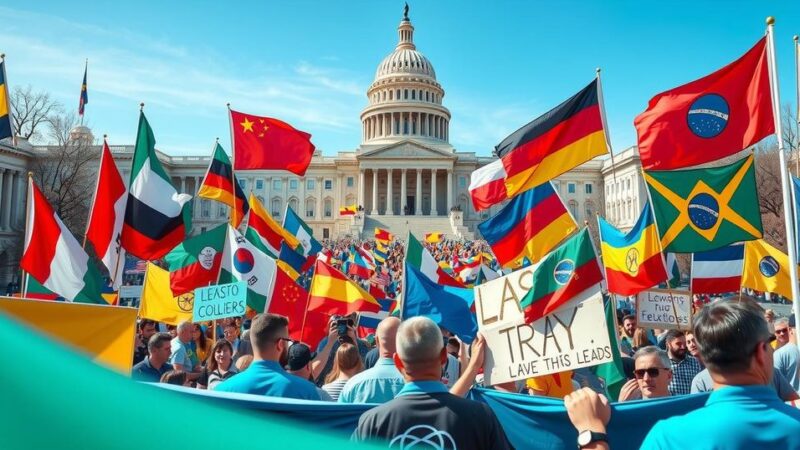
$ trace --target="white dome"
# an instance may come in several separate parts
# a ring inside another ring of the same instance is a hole
[[[420,75],[430,77],[435,79],[436,77],[434,69],[430,61],[421,53],[415,49],[405,48],[399,48],[384,58],[382,62],[378,66],[375,77],[376,80],[389,76],[404,74]]]

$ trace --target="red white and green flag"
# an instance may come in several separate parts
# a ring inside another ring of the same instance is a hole
[[[458,287],[464,287],[464,285],[445,272],[445,271],[436,261],[429,251],[423,247],[421,243],[409,232],[408,241],[408,247],[406,253],[406,262],[419,270],[434,282],[443,285]]]
[[[197,288],[216,283],[219,275],[221,259],[226,237],[227,225],[223,224],[184,241],[170,251],[164,258],[168,265],[170,273],[170,287],[174,297],[190,292]]]

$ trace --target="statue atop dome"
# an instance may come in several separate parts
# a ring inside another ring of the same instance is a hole
[[[409,6],[407,2],[405,2],[404,11],[404,15],[403,19],[404,21],[408,21],[410,20],[408,15],[409,11]]]

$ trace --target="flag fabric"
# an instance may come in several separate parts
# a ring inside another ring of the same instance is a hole
[[[657,95],[650,100],[647,110],[635,118],[634,123],[637,130],[639,152],[643,169],[670,170],[703,164],[734,154],[753,145],[765,137],[774,133],[774,124],[765,37],[739,59],[717,71],[705,77]]]
[[[388,248],[380,243],[381,242],[376,241],[376,247],[372,250],[375,261],[380,264],[384,264],[388,256]]]
[[[80,116],[83,116],[85,111],[85,107],[88,103],[88,87],[87,83],[88,63],[88,59],[85,66],[85,70],[82,83],[80,96],[78,112]]]
[[[279,253],[279,257],[277,262],[279,267],[286,271],[294,280],[297,280],[304,271],[303,268],[306,263],[306,260],[304,256],[298,253],[283,242]]]
[[[326,248],[325,248],[317,255],[317,259],[318,259],[329,265],[332,264],[332,254],[330,250]]]
[[[716,294],[741,291],[744,256],[744,245],[740,243],[734,244],[704,252],[697,252],[692,255],[690,288],[693,294]]]
[[[604,302],[605,316],[612,356],[612,361],[607,362],[591,368],[597,377],[601,378],[605,387],[607,397],[612,401],[617,402],[622,387],[627,381],[624,370],[618,342],[618,335],[615,324],[615,311],[614,302],[609,299]]]
[[[146,268],[140,302],[139,316],[144,319],[149,319],[175,326],[183,321],[192,321],[194,295],[193,290],[177,296],[173,294],[170,288],[170,276],[168,271],[148,262]]]
[[[793,195],[795,227],[795,233],[796,255],[800,255],[800,181],[797,177],[791,176],[792,193]],[[798,73],[800,76],[800,59],[798,62]],[[798,83],[800,83],[800,79],[798,79]]]
[[[159,259],[182,241],[190,228],[189,209],[183,206],[192,199],[190,195],[178,193],[160,163],[155,150],[155,138],[144,114],[140,112],[138,131],[133,157],[125,217],[122,234],[122,245],[130,254],[142,259],[151,260]]]
[[[432,244],[434,244],[438,243],[442,240],[443,236],[443,233],[439,232],[434,232],[432,233],[426,233],[424,237],[425,242]]]
[[[474,289],[445,286],[435,282],[417,268],[407,262],[405,266],[405,279],[401,315],[404,320],[412,317],[421,316],[428,317],[442,327],[456,335],[468,345],[475,337],[478,329],[476,317],[471,310],[474,300]]]
[[[236,170],[262,169],[273,170],[287,170],[299,176],[304,175],[311,161],[315,148],[310,140],[311,134],[297,130],[290,125],[277,119],[266,117],[261,117],[230,110],[232,139],[233,140],[234,166]]]
[[[108,270],[115,290],[118,290],[122,282],[124,269],[125,253],[120,244],[128,193],[127,189],[114,161],[106,140],[102,149],[97,183],[86,232],[86,240],[92,244],[96,254]]]
[[[200,287],[216,284],[221,266],[222,255],[225,245],[227,233],[227,225],[223,224],[185,240],[168,253],[164,258],[170,271],[170,285],[173,295],[179,295],[191,292]]]
[[[357,212],[357,205],[352,205],[348,206],[340,207],[339,214],[343,216],[350,215],[355,215]]]
[[[763,240],[747,241],[744,245],[744,259],[742,279],[742,286],[759,291],[768,292],[780,295],[793,301],[791,282],[789,271],[789,260],[787,255]]]
[[[370,267],[369,263],[365,260],[361,254],[357,252],[352,252],[350,257],[349,264],[347,272],[350,275],[354,275],[359,277],[363,279],[368,279],[371,277],[374,270],[374,266]]]
[[[226,224],[227,236],[223,252],[219,277],[220,284],[242,281],[247,283],[248,289],[246,302],[247,306],[259,313],[264,312],[270,295],[273,291],[276,278],[277,266],[275,260],[262,251],[255,245],[249,241],[236,229]]]
[[[375,237],[376,242],[379,242],[388,245],[392,241],[394,237],[392,233],[387,230],[381,229],[376,227],[374,231]]]
[[[381,310],[377,312],[361,312],[359,315],[358,327],[374,331],[382,320],[390,316],[392,310],[395,308],[396,304],[395,300],[375,297],[381,307]]]
[[[467,284],[475,281],[483,266],[482,259],[479,254],[479,256],[471,258],[461,263],[459,268],[457,270],[458,277],[461,282]]]
[[[363,259],[369,269],[373,271],[375,270],[377,265],[373,255],[372,254],[366,244],[361,245],[356,247],[356,251]]]
[[[0,59],[0,140],[7,138],[13,138],[14,131],[13,130],[10,100],[8,97],[8,89],[6,72],[4,59]]]
[[[322,249],[321,244],[314,238],[312,229],[296,214],[291,207],[287,204],[283,222],[283,228],[295,237],[299,242],[302,247],[302,252],[303,256],[316,256]]]
[[[250,197],[250,212],[247,223],[247,234],[255,233],[259,238],[266,252],[275,258],[280,254],[281,248],[281,242],[286,242],[289,247],[297,249],[300,245],[300,241],[291,233],[278,224],[264,208],[260,201],[251,192]],[[247,236],[252,241],[256,240],[249,236]]]
[[[45,287],[29,274],[24,275],[26,279],[25,292],[25,298],[28,299],[42,300],[59,301],[63,301],[64,298],[54,293]]]
[[[544,258],[534,270],[530,291],[520,300],[520,305],[523,309],[526,322],[531,323],[556,310],[576,295],[601,282],[603,278],[589,234],[588,227],[571,238]]]
[[[502,161],[506,173],[505,182],[508,197],[512,197],[542,184],[597,156],[607,153],[608,149],[598,98],[598,82],[596,78],[587,86],[568,100],[529,123],[513,133],[496,146],[495,153]]]
[[[642,291],[656,286],[668,278],[659,244],[659,240],[651,212],[650,204],[646,203],[636,223],[627,234],[618,230],[602,218],[598,218],[602,257],[608,292],[619,295],[626,296],[634,295]]]
[[[751,155],[729,165],[714,168],[665,171],[645,171],[645,178],[650,196],[663,251],[667,252],[688,253],[712,250],[735,242],[759,239],[762,235],[762,228],[754,165],[754,159]]]
[[[463,284],[456,280],[442,269],[427,249],[409,232],[406,253],[405,257],[406,263],[416,268],[433,281],[440,284],[457,287],[463,287]]]
[[[320,261],[316,261],[314,273],[309,291],[309,299],[308,310],[328,314],[336,314],[345,315],[355,312],[364,311],[379,312],[381,308],[380,304],[367,292],[356,283],[348,279],[345,275],[334,268]]]
[[[508,196],[505,183],[506,174],[502,159],[498,159],[472,172],[470,180],[469,191],[475,211],[481,211],[501,202],[508,199]]]
[[[481,284],[495,279],[501,277],[498,273],[488,267],[484,264],[481,264],[480,270],[474,284],[476,286]]]
[[[71,302],[105,304],[100,294],[101,288],[100,273],[81,246],[51,207],[44,195],[29,176],[27,201],[28,209],[23,254],[19,266],[28,273],[46,288]]]
[[[579,228],[549,181],[545,183],[527,191],[511,200],[501,211],[478,225],[479,230],[488,243],[501,266],[507,267],[525,257],[533,262],[537,262],[577,229]]]
[[[680,286],[681,282],[681,275],[680,270],[675,253],[670,252],[666,256],[667,271],[669,279],[667,281],[667,286],[674,289]]]
[[[238,181],[233,182],[235,176],[229,158],[220,144],[216,143],[210,163],[202,183],[197,193],[198,197],[215,200],[229,206],[231,210],[231,223],[235,228],[239,226],[249,210],[247,198]]]
[[[272,295],[268,296],[268,302],[265,310],[270,313],[283,315],[289,319],[289,335],[291,339],[303,341],[303,337],[301,333],[307,305],[308,293],[304,288],[293,281],[291,277],[279,268],[276,272],[274,287]],[[320,332],[325,333],[326,329],[324,326]]]

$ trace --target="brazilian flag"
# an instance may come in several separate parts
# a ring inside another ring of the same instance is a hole
[[[732,164],[715,168],[663,171],[645,171],[645,180],[652,200],[652,204],[662,246],[665,252],[689,253],[712,250],[735,242],[755,240],[762,237],[762,226],[755,178],[754,157],[750,155]]]

